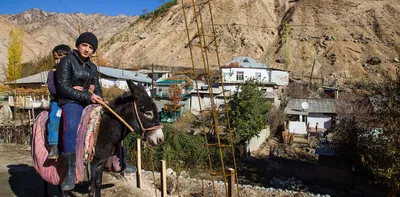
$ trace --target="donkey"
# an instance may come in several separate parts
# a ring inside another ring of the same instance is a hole
[[[163,140],[163,133],[159,122],[159,118],[156,104],[154,102],[149,96],[141,85],[137,86],[131,81],[127,81],[130,93],[125,93],[113,100],[110,104],[114,111],[118,114],[136,131],[140,131],[145,141],[147,141],[154,145],[160,144]],[[92,161],[91,161],[87,167],[89,176],[89,196],[100,196],[100,193],[102,181],[102,175],[105,162],[111,155],[115,149],[120,143],[130,132],[114,115],[106,111],[102,116],[97,138],[96,151]]]
[[[127,82],[130,92],[126,92],[121,95],[110,102],[110,107],[136,131],[134,132],[140,132],[144,140],[149,142],[154,145],[158,145],[163,141],[164,137],[160,123],[156,104],[154,102],[149,96],[141,85],[136,85],[128,79]],[[96,149],[92,161],[90,161],[86,167],[88,175],[88,196],[91,197],[93,196],[100,197],[101,195],[102,176],[104,167],[107,160],[117,148],[119,148],[121,142],[131,131],[119,120],[111,113],[103,109],[106,111],[102,114],[98,134],[97,133]],[[67,191],[62,191],[62,196],[67,196],[69,192]],[[45,194],[47,194],[47,182],[45,185]]]

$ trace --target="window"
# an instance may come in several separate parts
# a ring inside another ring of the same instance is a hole
[[[243,81],[244,77],[244,72],[242,71],[237,71],[236,80],[239,81]]]
[[[255,79],[257,80],[261,80],[261,72],[256,72],[255,75]]]

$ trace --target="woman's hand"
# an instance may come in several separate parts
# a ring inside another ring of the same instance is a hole
[[[104,103],[101,97],[97,95],[93,94],[90,99],[90,102],[94,104],[98,103],[99,104],[104,104]]]

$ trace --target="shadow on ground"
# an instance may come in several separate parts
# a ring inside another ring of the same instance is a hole
[[[10,176],[8,181],[11,189],[15,196],[20,197],[33,197],[54,196],[58,196],[56,197],[62,196],[58,186],[46,183],[48,187],[48,195],[45,195],[44,188],[45,183],[38,173],[37,173],[33,167],[26,164],[18,164],[16,165],[8,165],[8,172]],[[86,196],[88,192],[88,183],[89,182],[85,181],[81,183],[76,185],[73,191],[68,193],[68,196],[74,197],[81,196]],[[103,184],[101,189],[110,188],[114,186],[114,184]]]

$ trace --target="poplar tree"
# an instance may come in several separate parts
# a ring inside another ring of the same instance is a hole
[[[9,82],[13,81],[21,77],[22,66],[23,38],[23,29],[21,28],[12,28],[9,35],[9,41],[7,49],[8,55],[8,66],[6,70],[6,80]]]

